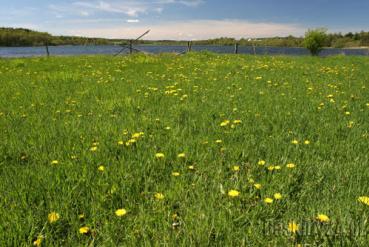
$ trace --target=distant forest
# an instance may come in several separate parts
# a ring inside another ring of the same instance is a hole
[[[89,38],[85,37],[69,36],[54,36],[48,33],[35,31],[21,28],[0,28],[0,46],[12,47],[23,46],[43,46],[47,44],[51,46],[64,45],[114,45],[128,42],[128,40],[120,39]],[[265,46],[288,47],[302,47],[303,38],[299,37],[287,36],[289,37],[257,38],[259,39],[242,39],[238,40],[224,37],[215,39],[193,41],[193,45],[233,45],[236,43],[247,46]],[[337,33],[328,34],[325,47],[343,48],[348,47],[369,47],[369,32],[363,32],[356,33],[349,33],[345,34]],[[168,40],[156,41],[148,41],[142,40],[137,43],[152,45],[182,45],[186,44],[186,41],[172,41]]]

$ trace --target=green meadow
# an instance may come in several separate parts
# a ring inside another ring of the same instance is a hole
[[[369,235],[369,57],[285,57],[234,55],[218,55],[204,52],[180,56],[169,54],[153,55],[56,57],[44,58],[0,59],[0,246],[368,246]]]

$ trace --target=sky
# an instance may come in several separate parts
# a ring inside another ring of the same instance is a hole
[[[195,40],[222,37],[247,38],[282,36],[292,35],[302,37],[308,28],[325,27],[331,32],[369,31],[369,0],[236,0],[0,0],[0,27],[22,27],[40,31],[45,31],[55,35],[74,35],[92,37],[117,38],[135,38],[150,28],[151,32],[144,39],[187,40]]]

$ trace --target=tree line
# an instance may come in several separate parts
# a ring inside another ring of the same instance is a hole
[[[92,38],[72,36],[54,36],[48,33],[35,31],[22,28],[0,28],[0,46],[42,46],[46,44],[53,46],[62,45],[111,45],[123,43],[127,43],[128,40],[107,39],[101,38]],[[231,38],[224,37],[213,39],[193,41],[193,45],[234,45],[235,43],[246,46],[264,46],[287,47],[304,47],[304,38],[300,37],[289,36],[287,37],[259,38],[257,39],[245,39],[245,38],[238,40]],[[327,34],[322,45],[325,47],[332,47],[337,48],[369,46],[369,32],[360,31],[362,32],[340,34],[342,33],[335,33]],[[141,44],[162,45],[182,45],[186,44],[186,41],[173,41],[169,40],[153,41],[142,40],[137,43]]]

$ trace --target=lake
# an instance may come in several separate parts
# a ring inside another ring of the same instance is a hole
[[[49,49],[51,55],[82,55],[105,54],[115,54],[122,49],[120,46],[51,46]],[[239,53],[244,54],[271,55],[309,55],[308,49],[300,48],[276,47],[255,47],[255,48],[247,46],[239,46]],[[0,57],[21,57],[44,56],[46,53],[45,47],[0,47]],[[171,52],[180,53],[187,50],[187,46],[164,46],[144,45],[134,46],[143,51],[151,53],[156,53]],[[330,48],[322,51],[321,56],[338,55],[350,55],[369,56],[369,49],[338,49]],[[234,46],[193,46],[193,51],[209,51],[219,53],[234,53]],[[125,50],[124,55],[129,50]]]

